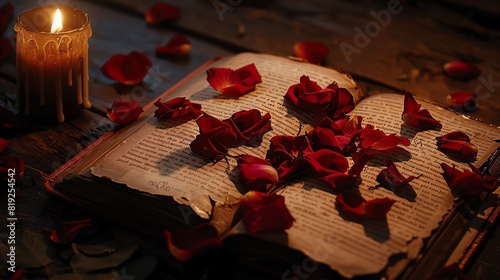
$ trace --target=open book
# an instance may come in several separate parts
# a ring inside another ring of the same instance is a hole
[[[403,94],[381,94],[361,99],[362,94],[351,77],[335,70],[271,55],[243,53],[219,60],[209,66],[236,69],[253,62],[262,76],[262,83],[258,84],[256,90],[236,99],[214,98],[219,94],[207,83],[205,71],[194,73],[163,96],[163,101],[182,96],[202,105],[203,111],[219,119],[224,119],[241,110],[257,109],[271,115],[272,130],[266,133],[261,144],[257,146],[241,146],[228,150],[231,155],[250,154],[265,159],[270,139],[276,135],[295,135],[313,127],[325,114],[320,112],[299,110],[288,104],[283,97],[290,85],[298,83],[300,76],[307,75],[323,88],[334,81],[351,92],[358,103],[350,115],[362,115],[364,124],[371,124],[388,134],[395,133],[411,140],[411,145],[403,152],[381,156],[369,162],[361,174],[360,192],[365,199],[388,197],[397,201],[384,219],[370,219],[355,222],[344,218],[335,207],[336,192],[319,180],[304,177],[279,190],[295,220],[291,228],[280,234],[263,234],[251,237],[239,222],[224,237],[235,247],[234,252],[249,250],[287,259],[286,249],[302,252],[297,263],[308,273],[320,266],[328,268],[344,277],[387,274],[390,279],[400,275],[421,252],[435,232],[445,226],[442,219],[449,217],[455,207],[455,200],[441,174],[440,163],[455,165],[460,169],[468,169],[468,165],[452,160],[436,149],[436,137],[455,130],[460,130],[468,134],[479,150],[478,158],[488,156],[499,135],[499,129],[463,117],[432,104],[419,101],[444,126],[441,131],[421,131],[402,125]],[[178,123],[155,118],[153,112],[155,108],[148,108],[142,118],[117,132],[104,136],[67,164],[54,172],[47,181],[46,188],[55,194],[100,214],[156,235],[162,235],[163,231],[200,223],[209,218],[213,209],[213,202],[237,201],[241,194],[239,190],[235,159],[230,157],[215,163],[208,163],[191,151],[189,145],[200,131],[194,120]],[[404,176],[420,176],[411,182],[411,191],[396,194],[384,188],[372,189],[377,185],[376,176],[384,166],[385,157],[391,157]],[[284,251],[257,248],[260,241],[266,244],[274,244]],[[240,238],[250,238],[256,242],[236,242]],[[285,276],[287,272],[291,278],[294,272],[284,270],[277,274]],[[235,248],[244,243],[252,245]]]

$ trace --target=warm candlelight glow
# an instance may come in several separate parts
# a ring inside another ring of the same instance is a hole
[[[55,13],[54,19],[53,22],[51,29],[51,33],[54,33],[62,31],[62,15],[60,9],[57,9]]]

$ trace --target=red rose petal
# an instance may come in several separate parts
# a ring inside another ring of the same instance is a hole
[[[201,105],[197,103],[193,103],[184,97],[177,97],[165,102],[161,102],[159,98],[154,104],[158,108],[155,112],[155,117],[160,118],[173,120],[177,119],[181,119],[188,120],[196,118],[204,113],[201,110]]]
[[[317,176],[321,178],[331,174],[339,172],[343,173],[347,171],[349,167],[348,161],[346,157],[341,154],[331,150],[326,149],[322,149],[317,151],[303,154],[304,160],[308,163]]]
[[[2,63],[8,56],[13,50],[12,44],[11,43],[9,39],[5,38],[0,38],[0,63]]]
[[[328,54],[329,50],[326,44],[321,42],[311,41],[304,41],[295,43],[293,49],[296,56],[305,60],[310,63],[315,64],[321,64],[326,58]]]
[[[57,225],[52,232],[49,238],[54,242],[58,244],[68,244],[74,241],[79,233],[81,229],[92,226],[91,219],[84,219],[82,220],[62,222]]]
[[[240,209],[244,212],[250,210],[255,207],[259,204],[264,200],[270,196],[270,194],[253,190],[251,190],[246,193],[240,198],[240,204],[241,202]]]
[[[376,179],[376,181],[382,185],[382,186],[394,191],[406,185],[417,177],[414,176],[404,177],[399,171],[391,159],[387,159],[387,168],[382,169]]]
[[[8,25],[10,20],[13,15],[14,8],[12,4],[8,2],[7,2],[1,7],[0,8],[0,37],[6,29]],[[0,60],[1,62],[1,58]]]
[[[353,192],[345,192],[340,194],[336,198],[336,204],[342,212],[349,216],[356,218],[378,218],[385,217],[388,212],[392,206],[396,201],[388,198],[379,198],[368,201],[364,199],[361,195]]]
[[[386,135],[383,131],[379,130],[371,129],[367,129],[362,132],[360,136],[362,140],[361,145],[364,148],[370,148],[374,150],[386,150],[394,148],[400,144],[402,145],[409,146],[411,142],[407,138],[401,137],[394,134]]]
[[[439,141],[437,142],[439,142],[443,140],[454,140],[461,141],[470,142],[470,138],[469,137],[466,133],[459,131],[453,131],[451,132],[435,138]]]
[[[211,224],[204,223],[194,227],[172,231],[165,231],[166,240],[169,251],[175,258],[181,261],[189,261],[209,251],[222,248],[223,245],[221,240],[218,235],[217,231]]]
[[[101,69],[106,76],[111,79],[117,81],[122,84],[127,85],[136,85],[142,82],[144,78],[147,74],[152,65],[151,60],[144,54],[137,51],[133,51],[127,55],[122,54],[118,54],[113,56],[103,65]]]
[[[147,23],[151,25],[155,25],[166,22],[175,20],[180,18],[181,13],[181,9],[173,5],[166,3],[156,3],[146,12],[145,19]]]
[[[232,126],[233,131],[237,136],[239,141],[255,143],[260,143],[262,140],[264,134],[272,129],[270,119],[271,115],[268,113],[262,116],[259,110],[253,109],[245,110],[234,113],[230,118],[223,121],[227,123]]]
[[[0,153],[5,150],[9,143],[8,141],[2,138],[0,138]]]
[[[353,110],[355,106],[354,103],[354,98],[350,92],[345,88],[339,88],[335,82],[326,87],[334,90],[331,97],[331,102],[327,110],[327,115],[333,119],[336,119],[349,112]]]
[[[467,62],[459,61],[452,61],[447,63],[443,65],[443,67],[446,74],[451,77],[463,80],[467,80],[478,77],[481,73],[481,71],[475,64]]]
[[[366,217],[374,218],[378,218],[385,217],[388,212],[392,206],[396,201],[389,198],[378,198],[366,202],[365,205],[365,212]]]
[[[253,63],[233,71],[233,70],[226,68],[211,68],[207,70],[207,80],[214,89],[222,93],[220,97],[227,98],[238,98],[251,91],[255,90],[256,84],[262,82],[260,74]]]
[[[268,188],[279,181],[279,178],[277,170],[273,168],[267,160],[244,154],[238,157],[237,161],[239,173],[239,177],[245,188],[245,193],[251,190],[256,190],[261,192],[265,192]]]
[[[447,183],[451,191],[458,195],[480,195],[483,191],[487,190],[487,186],[485,182],[478,172],[472,172],[468,170],[459,171],[459,170],[444,163],[442,163],[441,166],[444,172],[442,175]]]
[[[455,92],[457,93],[452,93],[447,96],[446,99],[446,104],[453,109],[458,111],[469,112],[473,112],[477,110],[478,108],[478,103],[476,94],[473,92]]]
[[[353,176],[345,173],[338,172],[336,173],[332,173],[328,175],[321,178],[320,179],[325,182],[336,191],[344,191],[354,187],[356,184],[358,178],[357,176]]]
[[[355,135],[360,131],[362,130],[362,116],[350,116],[348,120],[344,125],[342,128],[343,133],[346,135],[351,136]]]
[[[425,109],[420,110],[421,105],[417,103],[413,96],[408,92],[406,91],[404,101],[404,108],[402,116],[402,119],[405,124],[425,130],[426,129],[441,129],[442,127],[440,121],[433,118],[429,112]]]
[[[285,199],[282,195],[273,194],[268,197],[262,199],[251,208],[246,210],[243,215],[242,221],[248,231],[253,234],[264,232],[281,231],[288,229],[292,226],[294,219],[288,210],[285,204]]]
[[[126,124],[136,120],[140,116],[144,109],[138,105],[137,101],[133,100],[115,100],[112,105],[112,109],[108,109],[107,115],[109,119],[118,124]]]
[[[178,56],[183,56],[189,54],[192,48],[192,45],[187,38],[183,35],[179,33],[178,33],[173,36],[165,46],[159,47],[156,48],[156,55]]]
[[[337,195],[335,203],[345,214],[350,215],[357,217],[363,217],[365,214],[364,204],[366,203],[366,200],[360,195],[353,192],[344,192]]]
[[[3,163],[0,163],[0,178],[5,178],[10,174],[12,174],[12,168],[15,172],[14,176],[16,179],[20,179],[24,176],[25,168],[23,159],[19,157],[13,157],[15,156],[7,158]]]
[[[291,102],[296,107],[300,109],[311,109],[320,108],[326,106],[331,103],[332,95],[334,92],[334,90],[330,88],[321,89],[321,88],[316,82],[311,80],[308,76],[302,75],[300,78],[300,83],[290,86],[285,95],[285,99]]]
[[[300,157],[307,152],[312,152],[312,148],[308,139],[305,135],[297,136],[298,137],[282,135],[278,135],[271,138],[270,143],[270,147],[266,154],[266,158],[274,167],[278,167],[280,165],[285,162],[289,162],[296,159]]]
[[[208,161],[217,161],[223,158],[228,151],[228,147],[234,147],[237,142],[237,136],[232,129],[231,125],[212,116],[205,114],[196,120],[197,123],[200,129],[200,134],[190,143],[190,147],[193,153],[200,155],[204,159]]]
[[[375,157],[375,155],[366,153],[360,157],[346,173],[331,171],[333,172],[321,178],[320,179],[330,185],[334,190],[339,191],[344,191],[349,189],[355,187],[359,177],[367,162]]]
[[[458,131],[453,131],[442,136],[436,137],[437,141],[438,150],[453,158],[468,162],[474,161],[477,158],[478,150],[476,146],[470,142],[468,135],[462,132]]]

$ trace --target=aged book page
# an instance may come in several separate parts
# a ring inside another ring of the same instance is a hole
[[[385,154],[370,162],[361,174],[362,180],[358,190],[366,200],[387,197],[397,200],[385,219],[372,219],[356,221],[345,218],[335,207],[335,193],[318,181],[308,180],[288,186],[279,193],[285,196],[286,203],[296,221],[287,232],[287,245],[302,251],[314,261],[327,264],[345,277],[376,273],[384,269],[391,255],[407,252],[407,243],[416,238],[421,239],[429,236],[432,230],[438,227],[444,216],[452,206],[454,199],[442,176],[441,163],[454,164],[460,169],[469,169],[467,165],[451,160],[445,155],[437,150],[435,137],[456,130],[464,131],[472,138],[471,142],[479,148],[479,158],[499,135],[499,129],[474,121],[465,119],[461,116],[428,103],[420,103],[432,113],[435,118],[441,120],[444,128],[440,131],[419,131],[402,124],[401,115],[403,108],[403,95],[389,94],[381,94],[364,99],[351,114],[363,116],[363,124],[371,124],[387,133],[395,133],[411,139],[411,145],[398,152]],[[382,187],[373,189],[378,184],[375,180],[381,169],[385,167],[385,160],[387,156],[391,158],[404,176],[421,176],[410,183],[411,189],[396,194]],[[305,262],[309,266],[301,271],[307,274],[307,270],[314,266],[312,261]],[[245,231],[239,226],[235,232]]]
[[[189,145],[200,131],[194,120],[180,124],[156,119],[151,115],[143,125],[95,166],[92,169],[93,174],[100,177],[106,177],[116,182],[123,183],[132,188],[149,193],[171,196],[178,202],[190,205],[201,216],[207,218],[211,212],[211,204],[209,198],[222,203],[227,197],[240,197],[234,182],[235,179],[231,172],[236,164],[234,159],[228,157],[228,162],[223,160],[214,164],[203,161],[199,156],[192,154]],[[284,96],[289,86],[298,83],[301,75],[306,74],[323,88],[335,81],[342,87],[348,88],[354,95],[359,97],[360,92],[351,78],[334,70],[274,56],[248,53],[242,53],[222,62],[218,67],[236,69],[253,62],[262,76],[262,83],[258,84],[256,90],[236,99],[224,99],[216,98],[218,94],[207,82],[205,73],[200,74],[165,100],[180,96],[186,96],[193,102],[201,104],[203,111],[219,119],[229,118],[233,113],[243,110],[258,109],[263,114],[270,113],[273,130],[265,134],[263,143],[257,147],[247,146],[231,149],[229,154],[236,155],[247,153],[263,157],[269,146],[269,139],[275,135],[296,135],[300,128],[300,124],[314,123],[322,117],[319,113],[304,113],[292,108],[284,106]]]
[[[440,163],[456,164],[458,168],[469,168],[464,164],[455,162],[436,150],[435,137],[457,129],[466,132],[478,148],[480,157],[498,134],[498,129],[472,121],[428,103],[423,103],[425,108],[429,109],[435,118],[443,121],[442,131],[418,131],[402,125],[403,95],[385,94],[370,97],[362,101],[351,114],[362,115],[364,124],[371,124],[387,133],[394,133],[411,139],[411,145],[398,152],[388,153],[370,162],[363,172],[359,192],[367,199],[389,197],[397,200],[385,220],[351,221],[342,216],[334,206],[335,193],[324,184],[314,179],[306,179],[291,184],[280,191],[296,221],[287,234],[285,245],[301,250],[315,262],[325,263],[346,277],[380,272],[385,268],[391,255],[406,253],[409,241],[428,237],[452,206],[454,199],[441,175]],[[194,120],[182,124],[159,120],[150,116],[142,126],[95,165],[92,169],[94,175],[108,178],[147,193],[171,196],[180,203],[188,204],[201,216],[207,218],[212,210],[209,198],[219,202],[239,197],[234,158],[229,157],[227,162],[223,160],[214,164],[205,162],[191,152],[189,145],[197,135],[199,130]],[[200,103],[204,111],[220,119],[229,118],[234,112],[255,108],[264,113],[270,113],[273,130],[265,134],[263,142],[257,147],[246,146],[230,149],[229,155],[237,155],[246,153],[265,158],[270,138],[276,135],[296,135],[302,125],[306,126],[313,125],[324,116],[321,112],[304,112],[285,105],[283,97],[289,86],[298,82],[301,75],[306,74],[323,87],[334,81],[354,92],[358,92],[351,79],[333,70],[267,55],[241,54],[224,61],[219,67],[237,68],[254,62],[263,79],[256,90],[236,100],[217,99],[218,93],[209,86],[204,75],[200,75],[168,97],[187,96],[193,102]],[[374,189],[376,176],[384,166],[386,157],[392,158],[403,175],[422,175],[411,183],[411,189],[396,194],[383,188]],[[231,234],[245,231],[240,225]]]

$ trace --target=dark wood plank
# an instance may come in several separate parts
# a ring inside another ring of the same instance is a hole
[[[343,1],[271,1],[262,7],[254,5],[250,2],[241,1],[241,5],[230,7],[219,17],[211,1],[192,1],[167,1],[182,8],[182,16],[173,27],[234,48],[236,50],[248,50],[286,56],[292,54],[292,45],[298,41],[313,40],[325,42],[330,48],[330,53],[327,59],[328,65],[340,68],[352,74],[355,78],[366,79],[395,88],[408,91],[443,105],[447,94],[459,91],[477,91],[480,96],[480,109],[470,115],[491,123],[500,124],[500,119],[497,113],[500,109],[500,95],[494,93],[499,91],[500,71],[500,58],[496,39],[500,34],[498,30],[482,26],[459,13],[430,2],[420,2],[402,1],[398,9],[402,9],[400,13],[390,15],[390,19],[382,27],[373,15],[388,10],[387,1],[367,1],[363,3]],[[467,81],[459,81],[443,76],[442,65],[449,60],[470,60],[477,63],[483,72],[480,78]],[[156,0],[136,1],[103,0],[99,2],[119,7],[142,17]],[[367,35],[366,28],[372,28],[371,34]],[[359,37],[366,36],[365,42]],[[348,52],[350,45],[353,53]]]

